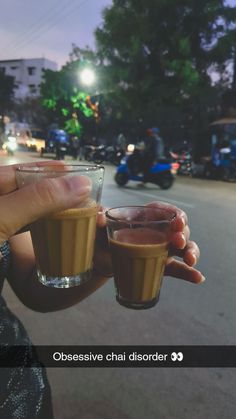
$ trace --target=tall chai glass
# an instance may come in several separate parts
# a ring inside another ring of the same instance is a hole
[[[103,182],[104,170],[103,166],[81,165],[48,165],[42,166],[26,166],[22,165],[17,168],[16,175],[18,189],[45,178],[53,178],[63,176],[73,176],[77,175],[89,177],[91,184],[91,191],[89,197],[83,202],[76,207],[53,213],[36,221],[30,225],[30,229],[36,260],[38,277],[40,282],[46,286],[60,288],[67,288],[76,286],[86,281],[91,277],[96,229],[96,220],[100,202]]]

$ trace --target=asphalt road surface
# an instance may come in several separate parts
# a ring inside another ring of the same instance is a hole
[[[125,188],[120,188],[115,185],[113,178],[115,169],[111,166],[106,168],[105,182],[102,201],[105,206],[144,204],[156,200],[168,201],[187,211],[190,223],[192,238],[200,245],[201,257],[198,267],[206,277],[205,283],[197,286],[177,279],[166,278],[163,283],[160,301],[155,308],[144,311],[134,311],[123,308],[115,302],[113,279],[93,295],[75,307],[54,314],[45,314],[35,313],[22,306],[6,285],[4,294],[11,308],[21,319],[35,344],[102,345],[236,345],[236,281],[235,274],[236,252],[236,184],[178,177],[172,189],[164,192],[151,184],[141,190],[131,183]],[[231,419],[236,417],[236,369],[165,368],[95,369],[58,369],[47,369],[52,389],[55,414],[55,419],[219,419]],[[36,155],[21,154],[9,160],[0,155],[0,164],[26,160],[38,160]]]

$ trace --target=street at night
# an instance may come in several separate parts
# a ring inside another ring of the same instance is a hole
[[[236,291],[235,268],[236,246],[236,225],[235,208],[236,204],[235,183],[231,183],[178,176],[171,190],[163,191],[151,184],[141,189],[131,182],[124,188],[118,187],[114,181],[115,167],[107,165],[102,200],[103,205],[107,207],[121,205],[142,205],[155,200],[166,201],[181,208],[187,213],[191,229],[191,238],[197,242],[201,251],[201,255],[198,268],[207,279],[202,285],[196,285],[172,278],[165,278],[163,284],[159,303],[153,309],[142,311],[130,310],[120,306],[115,300],[113,279],[84,301],[70,309],[54,313],[44,314],[32,312],[21,304],[6,284],[4,288],[4,294],[11,309],[23,322],[34,344],[62,345],[157,345],[236,345],[236,332],[235,328],[236,312],[235,301]],[[70,418],[97,419],[157,419],[186,419],[230,419],[234,417],[236,408],[235,396],[236,378],[234,369],[164,368],[104,369],[54,368],[48,370],[52,391],[56,419]],[[6,164],[40,160],[36,153],[17,153],[12,157],[0,156],[0,164]]]

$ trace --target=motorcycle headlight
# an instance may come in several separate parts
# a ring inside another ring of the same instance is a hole
[[[127,151],[132,153],[134,151],[135,147],[135,145],[133,144],[129,144],[127,147]]]
[[[8,148],[13,151],[15,151],[17,147],[16,143],[12,142],[11,141],[8,145]]]
[[[12,143],[16,142],[16,137],[12,136],[8,136],[8,141],[10,142],[14,142]]]

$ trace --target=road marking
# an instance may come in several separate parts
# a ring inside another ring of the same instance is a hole
[[[172,203],[176,205],[181,206],[188,208],[192,208],[191,209],[195,208],[195,205],[187,203],[182,201],[170,199],[166,199],[161,196],[160,195],[161,201],[169,203]],[[143,195],[144,195],[147,197],[153,198],[156,200],[159,198],[158,195],[150,194],[151,193],[146,193],[144,192],[146,191],[142,190]],[[140,192],[142,191],[137,191],[129,189],[129,192],[140,195]]]

